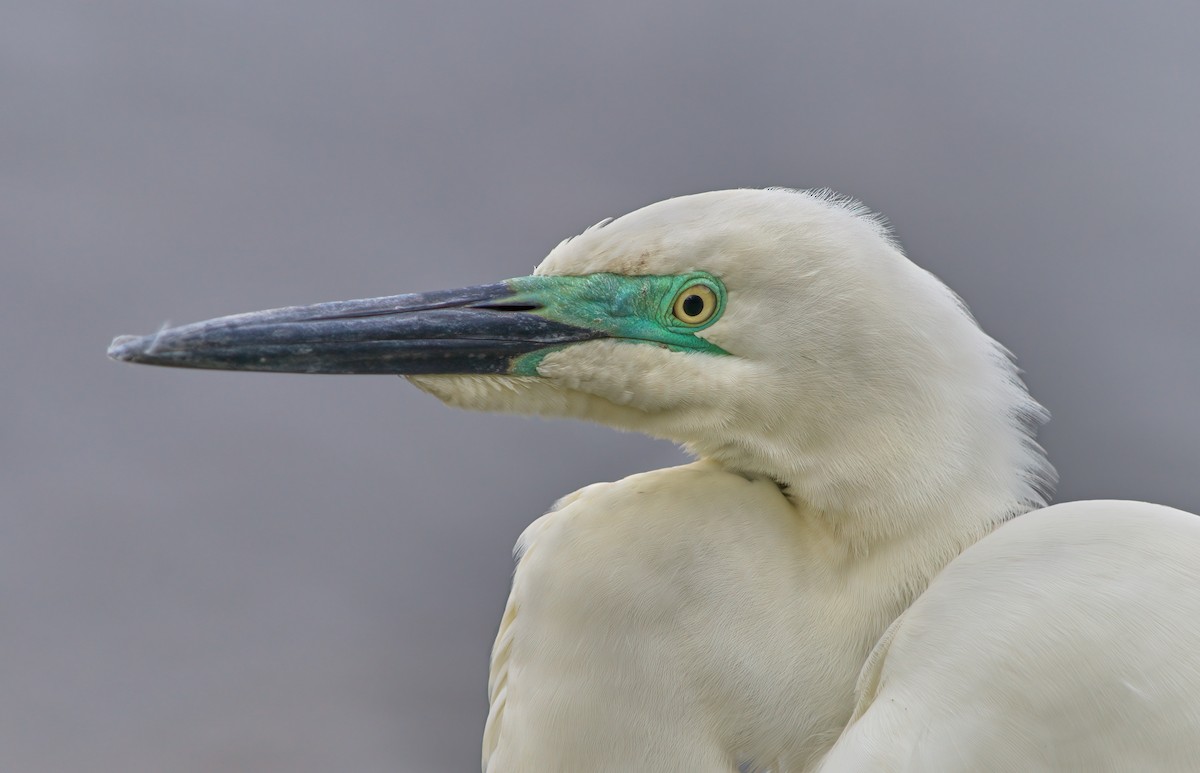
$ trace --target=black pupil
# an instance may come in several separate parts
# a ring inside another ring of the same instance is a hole
[[[682,308],[685,314],[690,317],[694,317],[698,316],[704,311],[705,305],[704,299],[700,295],[693,294],[686,297],[682,304]]]

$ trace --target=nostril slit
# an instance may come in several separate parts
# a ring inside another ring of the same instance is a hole
[[[501,303],[493,304],[481,304],[473,305],[472,308],[486,310],[490,310],[502,312],[531,312],[539,310],[543,308],[541,304],[527,303],[513,303],[509,304]]]

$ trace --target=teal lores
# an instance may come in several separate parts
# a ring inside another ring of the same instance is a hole
[[[581,276],[531,276],[505,281],[513,292],[511,302],[541,306],[534,313],[558,322],[602,333],[605,337],[627,341],[659,344],[676,351],[693,351],[721,355],[728,353],[695,334],[716,322],[724,311],[726,295],[723,283],[703,271],[674,276],[632,276],[604,273]],[[534,376],[542,359],[551,352],[563,348],[567,344],[540,349],[515,359],[509,372],[514,375]],[[696,321],[685,321],[693,307],[701,313],[689,315]]]

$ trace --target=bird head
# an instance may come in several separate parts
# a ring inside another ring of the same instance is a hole
[[[829,193],[773,189],[721,191],[673,198],[595,226],[555,247],[531,276],[480,286],[241,314],[114,341],[109,355],[123,361],[183,367],[315,373],[397,373],[449,404],[474,409],[581,418],[669,439],[740,472],[773,477],[820,509],[889,507],[905,496],[934,497],[955,477],[980,469],[1046,471],[1028,430],[1043,414],[1025,391],[1005,351],[980,330],[953,292],[905,257],[880,221],[859,205]],[[1010,485],[1015,499],[1037,501],[1036,485]]]

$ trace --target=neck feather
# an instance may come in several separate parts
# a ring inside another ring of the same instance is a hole
[[[919,540],[932,560],[939,553],[947,560],[1009,518],[1047,504],[1057,476],[1034,436],[1049,415],[1028,393],[1006,351],[985,336],[989,349],[976,368],[963,368],[939,382],[913,385],[907,392],[913,400],[879,400],[880,412],[830,410],[820,426],[783,426],[768,437],[761,432],[724,433],[721,440],[686,442],[689,451],[731,469],[774,478],[803,510],[827,522],[827,529],[856,553],[872,552],[888,544]]]

